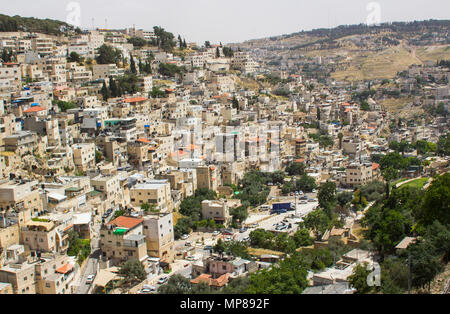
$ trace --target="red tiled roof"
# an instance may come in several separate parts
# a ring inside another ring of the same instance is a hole
[[[63,230],[63,232],[64,232],[70,229],[75,225],[72,224],[70,225]]]
[[[196,278],[190,281],[194,284],[202,283],[206,283],[210,286],[214,286],[219,287],[225,286],[228,282],[228,280],[230,275],[231,274],[227,273],[216,279],[211,278],[211,274],[202,274]]]
[[[110,225],[114,225],[118,227],[124,228],[131,229],[143,222],[143,219],[141,219],[130,217],[120,216],[108,223]]]
[[[302,163],[306,160],[302,158],[294,160],[295,163]]]
[[[130,98],[124,99],[124,102],[127,103],[141,102],[147,100],[147,98],[143,97],[136,97],[134,98]]]
[[[73,265],[71,264],[65,264],[65,265],[55,270],[57,272],[62,274],[66,274],[67,273],[73,269]]]
[[[375,170],[379,168],[379,164],[375,163],[372,163],[372,170]]]
[[[33,106],[35,107],[31,107],[24,111],[24,113],[28,113],[37,112],[45,110],[45,108],[38,106]]]
[[[351,105],[347,102],[345,103],[343,103],[342,106],[349,106]]]
[[[150,141],[144,138],[140,138],[136,140],[136,141],[144,143],[150,143]]]

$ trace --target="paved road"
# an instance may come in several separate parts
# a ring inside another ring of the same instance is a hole
[[[86,284],[87,277],[92,274],[97,274],[99,258],[101,254],[100,245],[100,239],[99,237],[101,224],[97,224],[98,217],[94,217],[94,226],[92,227],[91,248],[92,253],[90,255],[88,259],[87,264],[83,272],[80,276],[79,281],[79,285],[74,294],[87,294],[93,291],[89,291],[92,285],[93,284]]]
[[[101,253],[99,249],[96,250],[96,251],[91,254],[88,260],[87,264],[83,273],[80,277],[80,284],[78,288],[75,293],[78,294],[88,294],[92,284],[86,284],[87,277],[92,274],[96,274],[97,272],[98,259]]]

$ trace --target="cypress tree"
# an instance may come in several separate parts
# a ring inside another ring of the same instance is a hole
[[[112,77],[110,77],[110,86],[111,96],[114,97],[119,97],[118,92],[118,88],[116,84],[116,83]]]
[[[144,69],[144,65],[142,63],[141,59],[139,59],[139,64],[138,65],[140,74],[141,73],[142,73]]]
[[[135,62],[133,56],[131,56],[130,61],[130,67],[131,71],[133,74],[137,74],[137,72]]]
[[[110,98],[110,92],[106,85],[105,81],[104,80],[103,85],[101,91],[102,97],[103,95],[103,100],[106,101]]]

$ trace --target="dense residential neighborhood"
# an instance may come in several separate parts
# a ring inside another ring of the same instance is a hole
[[[449,21],[420,22],[426,37],[407,30],[408,24],[376,26],[371,31],[349,28],[329,41],[296,42],[295,36],[323,36],[319,32],[225,45],[207,41],[203,44],[193,43],[160,27],[82,30],[56,21],[17,29],[13,26],[26,20],[0,18],[0,294],[278,294],[449,293],[450,215],[450,162],[449,111],[450,90]],[[356,56],[322,53],[328,49],[343,48],[368,54],[380,52],[384,48],[422,52],[432,45],[445,56],[418,60],[391,75],[368,77],[341,73],[353,69]]]

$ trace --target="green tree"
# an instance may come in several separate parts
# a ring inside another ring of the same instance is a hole
[[[165,96],[165,92],[161,90],[155,86],[153,86],[151,92],[149,92],[149,96],[152,98],[164,98]]]
[[[167,283],[163,285],[158,288],[158,293],[161,294],[192,294],[192,285],[189,279],[179,274],[174,274],[176,275],[171,276]]]
[[[109,82],[111,96],[115,98],[115,97],[119,97],[121,96],[117,85],[113,77],[110,77],[110,84]]]
[[[111,97],[110,92],[107,86],[106,87],[106,83],[107,82],[103,81],[103,85],[101,91],[102,96],[104,101],[106,101]]]
[[[386,196],[388,199],[390,192],[390,184],[391,182],[399,177],[399,171],[391,166],[381,171],[384,179],[385,179],[386,189]]]
[[[440,261],[440,257],[436,255],[434,251],[432,246],[424,241],[418,241],[418,242],[409,246],[407,250],[411,253],[411,264],[412,282],[413,286],[418,287],[424,287],[431,282],[438,273],[442,271],[443,267]]]
[[[133,44],[134,47],[141,48],[147,45],[148,43],[145,39],[138,37],[132,37],[127,40],[129,44],[130,43]]]
[[[118,274],[124,276],[124,282],[127,283],[131,284],[136,283],[142,281],[146,279],[146,274],[145,269],[143,264],[138,260],[132,259],[134,260],[129,260],[122,264],[118,272]]]
[[[250,279],[250,285],[246,291],[247,293],[254,294],[300,294],[308,286],[307,275],[307,271],[303,259],[294,253],[294,256],[280,262],[277,267],[261,270],[255,273],[250,274],[249,281]]]
[[[104,157],[103,155],[100,151],[96,150],[95,153],[95,159],[96,163],[100,163],[103,159],[104,161]]]
[[[367,283],[367,279],[371,273],[371,271],[367,269],[368,264],[364,263],[363,265],[359,264],[354,268],[352,275],[347,278],[349,284],[352,288],[356,289],[355,294],[369,294],[374,292],[374,287],[369,286]]]
[[[174,236],[176,240],[180,239],[182,235],[187,234],[188,234],[191,232],[193,224],[192,219],[189,217],[184,217],[179,219],[174,227]]]
[[[296,181],[296,189],[299,190],[306,192],[310,192],[317,187],[317,185],[315,179],[309,176],[305,173]]]
[[[344,136],[343,135],[340,131],[338,134],[339,144],[339,149],[342,149],[342,141]]]
[[[136,66],[133,56],[130,56],[130,67],[131,73],[135,74],[136,76],[137,72]]]
[[[313,243],[313,239],[310,237],[310,233],[308,229],[304,228],[302,228],[297,230],[293,237],[293,241],[294,240],[297,247],[309,246],[310,245]]]
[[[326,182],[326,183],[322,185],[319,187],[318,198],[319,204],[325,211],[330,219],[331,219],[332,211],[336,204],[336,183],[332,182]]]
[[[286,172],[287,172],[289,176],[301,175],[305,174],[305,171],[306,167],[304,163],[295,162],[291,162],[286,168]]]
[[[239,103],[236,97],[237,96],[233,96],[232,103],[232,107],[235,109],[239,109]]]
[[[71,52],[68,58],[68,62],[74,62],[81,63],[82,61],[82,59],[80,55],[76,52]]]
[[[348,205],[353,199],[353,193],[344,191],[338,194],[337,195],[337,201],[339,205],[343,207],[344,206]]]
[[[313,230],[314,233],[317,240],[319,240],[324,232],[326,231],[330,223],[330,219],[326,213],[321,209],[319,209],[310,213],[305,217],[304,222],[305,227],[309,229]]]
[[[98,55],[96,58],[97,63],[100,64],[116,64],[118,65],[122,59],[122,54],[120,50],[104,44],[98,50]]]
[[[424,226],[429,225],[436,220],[445,225],[450,224],[450,173],[446,173],[435,178],[427,189],[423,198],[422,206],[415,208],[414,215],[420,225]]]
[[[225,248],[225,243],[219,238],[216,244],[213,248],[213,251],[221,255],[223,255],[225,252],[226,246]]]
[[[177,74],[181,75],[183,73],[183,69],[174,64],[162,63],[160,63],[158,72],[162,75],[166,76],[173,77]]]
[[[407,260],[400,258],[396,257],[394,258],[387,258],[381,266],[381,291],[385,294],[401,294],[405,292],[408,288],[408,273]]]

